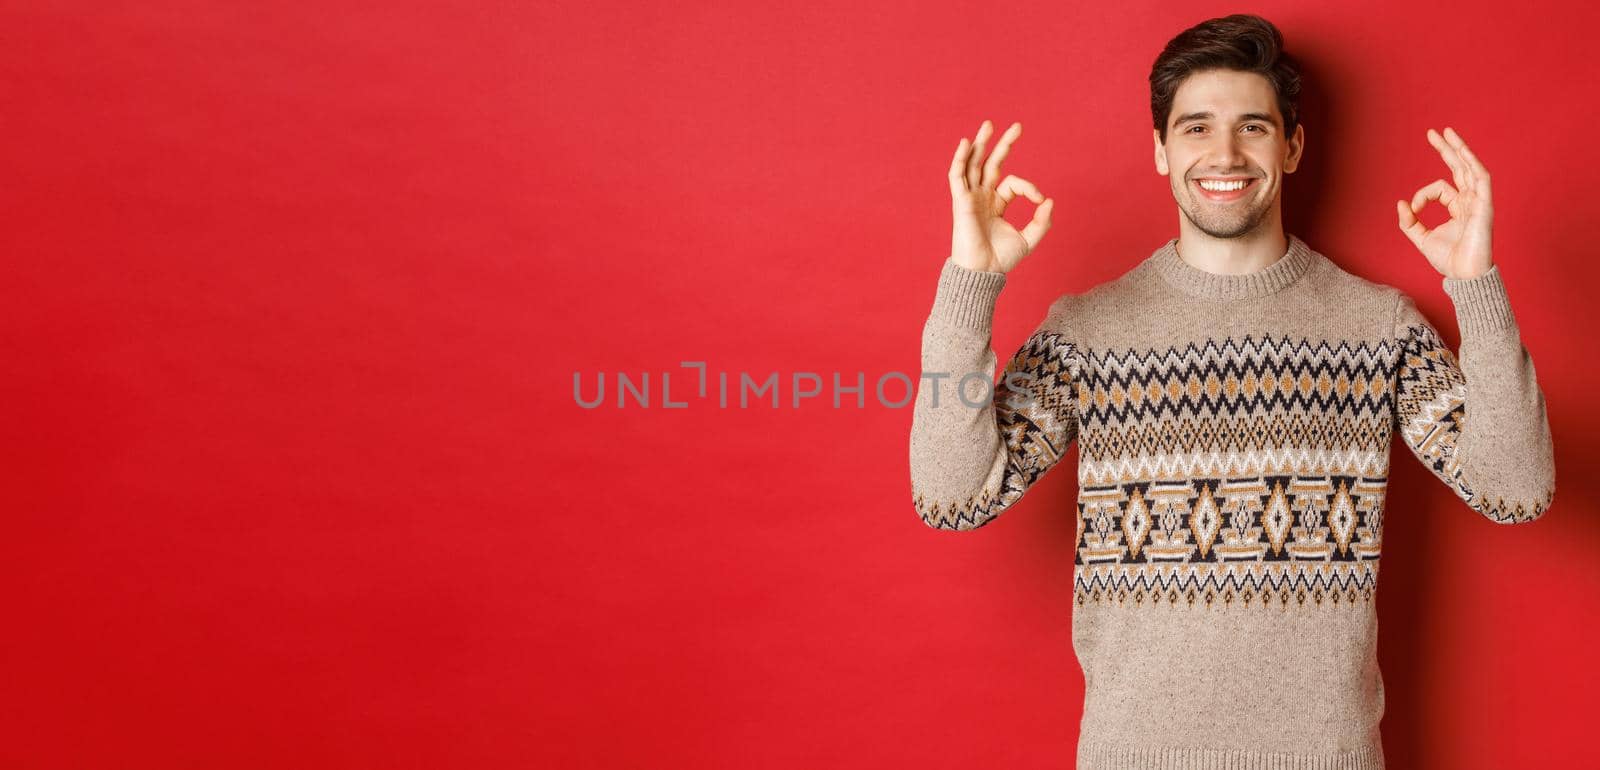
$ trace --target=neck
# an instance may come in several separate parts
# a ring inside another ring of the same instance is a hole
[[[1324,259],[1301,240],[1291,235],[1284,251],[1266,267],[1251,272],[1231,274],[1211,272],[1192,265],[1177,253],[1179,238],[1173,237],[1155,251],[1147,262],[1170,285],[1191,297],[1215,301],[1234,301],[1266,297],[1292,285]]]
[[[1240,275],[1254,273],[1269,267],[1285,255],[1289,243],[1280,223],[1275,220],[1246,234],[1232,238],[1219,238],[1208,235],[1180,214],[1180,235],[1175,246],[1181,259],[1189,265],[1206,272],[1221,275]]]

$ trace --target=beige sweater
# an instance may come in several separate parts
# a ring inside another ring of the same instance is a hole
[[[946,259],[922,340],[922,369],[909,444],[914,506],[927,526],[966,531],[991,523],[1078,442],[1078,483],[1073,640],[1086,685],[1077,761],[1084,768],[1381,768],[1384,691],[1376,657],[1375,601],[1392,433],[1468,507],[1495,523],[1537,520],[1552,503],[1555,464],[1543,397],[1496,267],[1474,280],[1443,279],[1462,333],[1460,361],[1404,292],[1350,274],[1291,234],[1287,254],[1265,269],[1246,275],[1212,275],[1181,260],[1174,238],[1117,279],[1057,299],[996,381],[990,326],[1004,274],[967,270]]]

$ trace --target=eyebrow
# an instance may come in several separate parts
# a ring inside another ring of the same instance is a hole
[[[1175,128],[1188,122],[1200,120],[1208,120],[1215,117],[1214,113],[1207,111],[1202,111],[1183,114],[1178,117],[1172,126]],[[1257,112],[1240,114],[1238,122],[1257,121],[1262,121],[1274,126],[1278,125],[1270,114]]]

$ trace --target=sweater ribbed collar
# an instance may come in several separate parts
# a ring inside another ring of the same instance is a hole
[[[1266,296],[1277,292],[1292,284],[1306,273],[1315,261],[1316,255],[1303,240],[1292,234],[1287,234],[1288,248],[1284,255],[1266,268],[1247,274],[1217,274],[1200,269],[1184,261],[1177,251],[1177,237],[1173,238],[1154,252],[1150,259],[1157,273],[1173,287],[1193,297],[1215,300],[1227,300]]]

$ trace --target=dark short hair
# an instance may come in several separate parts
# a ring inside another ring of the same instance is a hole
[[[1221,69],[1258,73],[1272,84],[1277,95],[1278,109],[1283,118],[1285,135],[1291,137],[1300,120],[1298,105],[1301,82],[1300,68],[1296,60],[1284,51],[1283,38],[1276,26],[1257,15],[1234,14],[1207,20],[1183,31],[1169,41],[1154,63],[1150,75],[1152,118],[1162,143],[1166,142],[1168,121],[1176,92],[1187,77],[1202,71]]]

